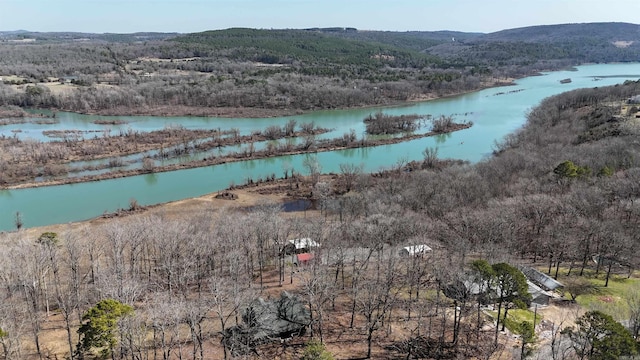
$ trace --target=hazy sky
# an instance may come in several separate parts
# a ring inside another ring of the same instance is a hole
[[[490,32],[511,28],[544,24],[592,22],[640,22],[640,0],[153,0],[152,0],[0,0],[0,30],[62,31],[127,33],[142,31],[173,32],[192,32],[233,27],[268,28],[353,27],[365,30],[391,30],[395,31],[418,30],[455,30],[473,32]]]

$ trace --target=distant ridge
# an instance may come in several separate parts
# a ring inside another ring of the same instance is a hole
[[[640,25],[620,22],[600,22],[530,26],[503,30],[486,34],[446,30],[438,31],[392,31],[362,30],[352,27],[314,27],[302,29],[267,29],[235,28],[186,34],[172,33],[141,32],[130,34],[118,34],[114,33],[96,34],[72,32],[34,32],[22,30],[0,32],[0,42],[17,43],[63,43],[67,42],[134,43],[153,41],[168,45],[167,40],[187,47],[199,46],[198,55],[222,51],[229,59],[277,64],[291,64],[297,61],[303,61],[326,65],[335,63],[378,66],[383,63],[389,66],[404,67],[410,65],[416,67],[432,66],[461,68],[471,66],[533,66],[546,69],[563,67],[590,62],[632,62],[640,60]],[[319,68],[320,72],[332,71]]]
[[[608,22],[606,23],[583,23],[533,26],[499,31],[455,42],[443,43],[430,47],[427,52],[435,56],[465,65],[475,64],[486,65],[528,65],[540,62],[553,63],[556,67],[575,65],[583,63],[624,62],[636,62],[640,60],[640,25],[627,23]]]
[[[13,31],[0,31],[0,40],[16,40],[28,38],[40,41],[55,42],[61,42],[79,40],[89,40],[109,42],[131,42],[151,40],[162,40],[177,36],[177,33],[143,32],[129,33],[125,34],[113,33],[101,33],[63,32],[37,32],[25,30],[17,30]]]
[[[535,42],[562,42],[569,41],[573,39],[580,39],[589,38],[604,41],[640,41],[640,25],[628,23],[610,22],[605,22],[601,23],[583,23],[534,26],[510,29],[500,31],[483,35],[475,39],[482,41],[512,41]]]
[[[583,39],[587,38],[600,41],[640,41],[640,25],[631,23],[613,22],[602,22],[600,23],[576,23],[532,26],[501,30],[493,33],[463,32],[451,30],[425,31],[406,31],[362,30],[352,27],[315,27],[299,29],[263,29],[241,28],[246,31],[267,32],[278,34],[284,32],[298,32],[302,31],[322,33],[330,36],[343,37],[360,40],[366,40],[395,45],[408,45],[414,49],[420,47],[415,41],[430,40],[424,45],[434,45],[434,42],[467,41],[476,43],[481,42],[517,42],[540,43],[569,42],[575,39]],[[0,31],[0,38],[10,39],[27,37],[46,40],[59,40],[81,38],[112,41],[116,39],[122,41],[130,41],[142,38],[161,40],[181,35],[190,35],[173,32],[102,33],[62,32],[40,32],[25,30],[13,30],[11,31]],[[233,28],[222,30],[212,30],[201,33],[191,33],[191,35],[200,34],[208,34],[238,30]]]

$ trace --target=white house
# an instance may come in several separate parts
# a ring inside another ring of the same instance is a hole
[[[285,254],[298,254],[308,252],[314,248],[320,247],[320,244],[310,238],[300,238],[298,239],[288,240],[288,244],[283,249]]]
[[[300,239],[295,239],[289,240],[289,243],[293,244],[297,250],[307,249],[312,248],[318,247],[321,245],[320,244],[310,238],[298,238]]]
[[[404,257],[413,256],[420,256],[432,251],[432,250],[429,246],[422,244],[420,245],[416,245],[408,246],[404,247],[399,250],[399,255]]]
[[[640,95],[637,95],[630,97],[627,102],[629,104],[640,104]]]

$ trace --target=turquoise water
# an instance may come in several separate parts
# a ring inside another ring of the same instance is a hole
[[[439,157],[463,159],[476,162],[491,154],[494,143],[524,125],[527,111],[546,97],[577,88],[604,86],[640,79],[640,64],[597,64],[577,67],[577,71],[562,71],[521,79],[513,86],[494,88],[454,97],[390,107],[316,112],[292,117],[256,119],[229,119],[186,117],[116,117],[129,122],[121,127],[147,132],[172,124],[179,124],[187,128],[238,128],[243,134],[275,124],[283,125],[293,117],[299,123],[312,121],[318,126],[334,129],[330,137],[339,136],[353,128],[360,138],[364,131],[363,118],[378,111],[394,115],[409,114],[454,115],[457,121],[466,120],[475,123],[471,128],[453,133],[396,144],[307,155],[287,156],[225,164],[201,168],[68,185],[0,191],[0,230],[14,229],[14,215],[19,211],[26,227],[85,220],[121,208],[127,208],[134,197],[142,205],[153,204],[199,196],[226,188],[233,184],[242,184],[249,178],[263,178],[272,174],[281,177],[286,167],[306,175],[302,162],[306,156],[317,156],[323,172],[339,172],[340,163],[363,164],[365,171],[374,171],[392,166],[400,160],[420,160],[425,147],[439,147]],[[21,135],[37,138],[43,129],[74,129],[91,130],[105,127],[92,122],[99,118],[109,118],[68,113],[57,113],[58,124],[50,125],[21,124],[11,127],[24,129]],[[560,84],[559,79],[572,78],[572,83]],[[112,131],[119,131],[117,126],[111,126]],[[2,131],[11,131],[3,126]]]

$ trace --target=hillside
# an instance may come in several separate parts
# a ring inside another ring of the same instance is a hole
[[[485,64],[497,66],[512,65],[529,65],[541,61],[558,61],[563,64],[568,65],[589,62],[630,62],[640,60],[640,25],[624,23],[588,23],[584,24],[569,24],[536,26],[505,30],[489,34],[485,34],[465,41],[461,41],[438,45],[430,48],[429,53],[451,61],[472,65]]]
[[[479,36],[476,39],[483,42],[490,41],[511,41],[553,43],[574,42],[578,40],[582,40],[589,39],[597,41],[613,42],[618,41],[640,41],[640,25],[627,23],[581,23],[579,24],[565,24],[534,26],[503,30],[496,32]]]
[[[471,40],[484,34],[481,33],[470,33],[455,31],[411,31],[405,32],[383,31],[365,31],[352,29],[352,30],[345,29],[341,31],[322,29],[311,29],[311,30],[323,32],[329,35],[363,41],[371,41],[390,45],[422,52],[432,46],[457,40]]]
[[[180,36],[171,40],[183,43],[200,44],[218,50],[230,51],[236,59],[250,59],[270,63],[289,63],[295,60],[312,61],[323,60],[330,63],[351,64],[371,64],[383,62],[393,66],[426,66],[451,67],[484,65],[496,67],[513,65],[526,66],[535,65],[542,61],[552,68],[587,62],[637,61],[640,56],[640,25],[625,23],[585,23],[536,26],[504,30],[488,34],[447,31],[420,32],[363,31],[353,28],[314,28],[302,30],[277,30],[231,29],[205,32]]]
[[[638,25],[614,23],[595,23],[542,26],[506,30],[490,34],[468,33],[451,31],[415,32],[364,31],[353,28],[280,29],[276,30],[237,28],[188,34],[154,33],[117,34],[43,33],[24,31],[0,32],[0,71],[5,87],[0,87],[0,104],[27,107],[53,108],[81,112],[99,112],[103,114],[148,114],[163,106],[169,106],[181,114],[232,114],[240,108],[267,109],[284,115],[301,111],[387,104],[452,95],[506,83],[510,79],[586,63],[639,61],[640,43]],[[40,96],[25,96],[28,86],[39,86],[31,92]]]
[[[347,34],[359,34],[357,30],[332,31],[300,30],[291,29],[287,30],[271,30],[236,28],[232,29],[210,31],[179,36],[171,40],[179,43],[205,45],[210,49],[230,52],[230,57],[239,60],[252,60],[268,63],[291,63],[295,61],[303,61],[315,63],[322,62],[333,62],[341,64],[378,64],[382,62],[394,63],[407,62],[421,62],[425,64],[431,62],[437,62],[437,59],[418,52],[414,49],[421,47],[410,41],[396,41],[392,39],[382,42],[380,37],[354,36],[341,36]]]

